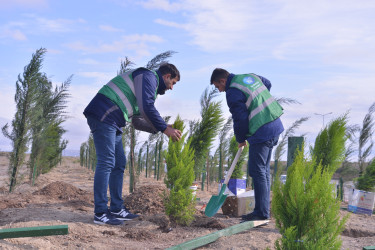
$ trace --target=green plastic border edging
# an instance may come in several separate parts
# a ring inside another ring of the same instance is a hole
[[[366,246],[368,247],[363,247],[363,250],[375,250],[375,246]]]
[[[46,226],[34,227],[14,228],[0,229],[0,239],[10,238],[29,237],[43,236],[58,235],[64,235],[68,234],[68,225],[57,225],[55,226]]]
[[[258,226],[265,224],[269,222],[268,220],[264,221],[251,221],[238,224],[210,234],[187,241],[178,245],[170,247],[168,250],[172,250],[183,249],[183,250],[190,249],[194,249],[205,245],[215,241],[219,238],[223,236],[229,236],[249,229]]]

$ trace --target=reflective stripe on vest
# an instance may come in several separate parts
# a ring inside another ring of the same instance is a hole
[[[246,106],[248,109],[252,101],[258,94],[267,89],[264,85],[260,87],[253,92],[248,88],[247,88],[244,86],[237,83],[232,83],[231,86],[235,87],[243,91],[244,92],[245,92],[250,96],[247,99],[246,104]]]
[[[249,119],[249,121],[256,115],[266,108],[267,107],[273,102],[276,100],[272,97],[269,98],[264,102],[256,108],[250,112]]]
[[[261,126],[278,118],[283,113],[282,108],[274,98],[270,94],[267,88],[263,83],[259,77],[253,74],[246,74],[242,75],[235,75],[232,80],[230,86],[238,89],[245,94],[247,99],[245,104],[248,111],[249,130],[247,136],[253,135]]]
[[[109,87],[119,96],[125,106],[127,110],[128,116],[129,118],[132,117],[134,112],[132,106],[127,98],[124,94],[118,87],[115,83],[111,82],[110,82],[106,85]]]
[[[130,98],[136,100],[135,90],[133,81],[130,77],[130,75],[135,71],[129,71],[125,73],[116,77],[110,81],[107,85],[110,88],[118,95],[125,107],[127,112],[127,117],[130,118],[134,115],[135,111],[131,102],[121,89],[117,86],[115,82],[118,82],[120,76],[126,83],[125,89],[127,87],[126,86],[130,89],[131,93],[133,96],[128,98]]]

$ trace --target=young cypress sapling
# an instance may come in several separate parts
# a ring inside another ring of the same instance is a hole
[[[169,141],[168,150],[166,157],[167,169],[167,176],[165,180],[165,183],[170,191],[169,197],[165,197],[165,206],[167,215],[181,225],[188,225],[194,220],[195,200],[192,194],[192,190],[190,188],[194,179],[194,151],[190,147],[190,139],[186,144],[185,141],[187,134],[183,134],[181,140],[174,142],[171,140]],[[184,127],[183,122],[178,115],[173,127],[179,130],[183,133]]]
[[[330,182],[333,173],[327,168],[323,168],[321,164],[315,164],[315,160],[310,160],[304,159],[303,151],[298,153],[293,164],[288,169],[287,175],[288,177],[284,186],[277,177],[273,186],[272,213],[276,220],[276,225],[283,237],[277,240],[275,244],[276,249],[340,249],[342,242],[339,236],[344,228],[347,216],[340,220],[339,209],[340,211],[340,201],[336,199],[336,195],[333,191],[333,186]]]

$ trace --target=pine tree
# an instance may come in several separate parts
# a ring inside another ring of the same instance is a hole
[[[323,168],[328,167],[332,170],[336,171],[341,165],[341,164],[345,158],[345,154],[346,150],[345,144],[348,137],[346,132],[347,124],[347,113],[342,116],[332,121],[320,132],[316,138],[314,146],[311,150],[311,154],[315,156],[317,164],[321,163]]]
[[[165,202],[166,214],[178,223],[182,225],[189,225],[193,220],[195,200],[190,189],[191,186],[194,179],[194,152],[190,145],[190,141],[185,143],[186,134],[183,134],[181,139],[176,142],[169,140],[168,151],[166,156],[167,168],[167,176],[165,180],[166,185],[170,192],[169,196],[165,198]],[[178,129],[183,133],[184,127],[183,122],[178,115],[172,127]]]
[[[345,132],[346,124],[346,115],[345,115],[334,120],[324,129],[318,134],[312,153],[312,159],[308,160],[304,158],[303,149],[297,155],[294,162],[288,169],[286,182],[284,186],[277,177],[273,186],[272,212],[276,220],[276,225],[283,237],[277,241],[275,245],[277,249],[340,249],[341,243],[339,235],[343,231],[347,216],[340,220],[340,202],[336,197],[336,192],[334,192],[334,185],[330,183],[331,178],[344,158],[345,148],[345,143],[347,136]]]
[[[242,168],[247,159],[249,147],[245,146],[247,147],[244,147],[243,151],[240,156],[238,160],[231,176],[232,179],[242,179],[244,173],[242,170]],[[232,162],[233,161],[238,150],[238,143],[235,136],[232,136],[230,140],[229,153],[230,160],[228,161]]]
[[[221,102],[216,102],[212,100],[218,95],[218,90],[214,88],[209,89],[209,87],[207,87],[202,95],[200,100],[201,106],[201,120],[193,123],[191,134],[189,141],[191,138],[191,146],[195,152],[195,165],[194,170],[196,177],[200,176],[202,172],[203,166],[206,160],[207,153],[210,149],[212,145],[214,139],[218,133],[224,121],[223,116],[222,118]]]
[[[224,164],[224,160],[228,155],[228,149],[227,136],[232,127],[232,121],[233,123],[232,117],[229,117],[221,130],[220,129],[219,136],[219,146],[217,150],[218,152],[219,161],[218,178],[220,181],[223,177]]]
[[[372,161],[367,167],[364,174],[357,179],[356,182],[356,188],[360,190],[371,192],[375,192],[375,159],[372,160]]]
[[[374,132],[374,119],[373,114],[375,111],[375,103],[373,103],[370,107],[367,114],[365,115],[361,129],[360,128],[360,133],[358,141],[358,162],[360,171],[359,174],[361,176],[365,168],[366,164],[366,159],[370,156],[373,145],[372,136]]]
[[[43,173],[45,173],[57,165],[60,160],[62,152],[67,146],[68,141],[61,138],[66,131],[61,125],[67,118],[65,111],[67,100],[71,95],[67,92],[71,82],[71,77],[70,77],[58,87],[58,86],[52,91],[52,83],[43,74],[43,78],[39,85],[39,95],[36,101],[33,114],[30,122],[32,141],[31,153],[29,162],[30,174],[30,180],[33,184],[36,177]]]
[[[24,69],[23,76],[19,75],[16,84],[16,92],[15,96],[16,108],[16,113],[14,118],[12,121],[12,131],[8,132],[9,125],[7,124],[1,129],[5,137],[9,138],[12,142],[13,149],[10,155],[9,169],[10,175],[10,181],[9,192],[12,192],[17,183],[20,166],[24,163],[25,157],[25,152],[28,150],[27,145],[30,141],[31,137],[30,132],[30,121],[32,113],[38,94],[38,82],[42,77],[41,69],[43,60],[43,55],[47,52],[43,47],[34,53],[30,62]]]
[[[340,249],[342,243],[339,235],[343,230],[348,216],[340,220],[340,201],[336,199],[333,184],[330,183],[333,173],[330,169],[319,164],[317,165],[314,160],[310,161],[304,158],[303,151],[300,151],[296,157],[292,165],[288,168],[286,184],[284,186],[277,177],[273,186],[272,212],[276,221],[276,225],[283,237],[277,240],[275,244],[276,249]]]

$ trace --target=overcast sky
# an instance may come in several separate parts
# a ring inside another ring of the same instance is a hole
[[[68,131],[64,137],[69,140],[68,149],[77,150],[88,137],[89,130],[82,112],[88,103],[102,86],[115,76],[120,67],[120,63],[126,56],[138,66],[143,66],[157,54],[169,50],[178,52],[169,61],[179,68],[182,80],[173,89],[157,99],[156,106],[162,116],[176,117],[178,113],[184,119],[200,119],[200,96],[209,83],[212,70],[217,67],[222,67],[235,74],[256,73],[269,79],[272,83],[271,93],[277,97],[286,97],[298,100],[302,104],[284,106],[285,114],[281,117],[286,129],[296,120],[307,115],[311,118],[297,130],[297,135],[306,134],[308,142],[312,143],[323,124],[323,116],[325,124],[348,111],[350,124],[361,124],[368,109],[375,100],[375,0],[350,1],[346,0],[316,1],[292,0],[244,1],[211,0],[199,1],[188,0],[174,1],[161,0],[139,1],[103,0],[77,1],[64,0],[0,0],[0,127],[11,122],[15,113],[15,84],[18,76],[29,62],[33,53],[42,47],[47,49],[42,71],[46,73],[55,84],[60,84],[73,74],[68,111],[71,118],[63,125]],[[0,134],[0,150],[11,150],[11,142]],[[216,100],[222,100],[222,107],[226,117],[230,114],[223,94]]]

